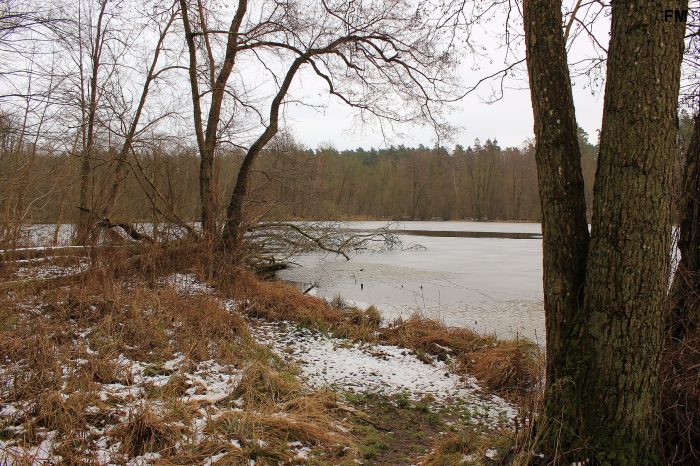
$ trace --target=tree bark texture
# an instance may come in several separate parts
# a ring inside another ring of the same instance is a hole
[[[568,375],[562,369],[569,348],[567,331],[574,320],[580,317],[579,310],[582,303],[588,241],[585,196],[572,92],[562,31],[562,0],[531,0],[524,3],[527,60],[535,127],[536,144],[535,150],[542,215],[543,249],[544,304],[546,320],[547,383],[546,396],[549,417],[556,416],[560,402],[556,389],[562,376]]]
[[[527,56],[535,121],[537,161],[543,216],[544,280],[548,338],[550,333],[559,340],[547,343],[548,359],[545,417],[550,448],[554,446],[560,460],[625,466],[661,464],[660,445],[660,360],[671,241],[671,207],[672,177],[677,131],[677,108],[684,29],[683,23],[664,22],[663,9],[688,7],[685,1],[662,1],[613,2],[603,119],[590,240],[585,229],[585,203],[569,78],[562,29],[561,2],[530,0],[524,4]]]
[[[584,311],[588,322],[580,328],[579,355],[569,363],[577,368],[574,378],[574,394],[581,399],[583,430],[602,463],[622,465],[661,464],[659,443],[660,413],[659,367],[662,348],[663,314],[668,287],[672,221],[672,175],[677,138],[677,108],[685,24],[663,21],[661,11],[666,8],[687,9],[687,1],[647,1],[613,2],[602,129],[594,195],[591,240],[587,265]]]

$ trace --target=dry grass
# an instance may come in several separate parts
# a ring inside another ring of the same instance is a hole
[[[543,371],[543,353],[536,344],[526,339],[502,340],[480,334],[468,328],[450,327],[438,321],[416,314],[406,319],[399,319],[386,327],[381,327],[381,317],[377,309],[372,307],[364,311],[346,306],[340,298],[329,303],[321,299],[303,294],[293,286],[279,282],[262,282],[248,271],[237,271],[216,284],[226,294],[247,303],[242,309],[247,315],[280,321],[291,321],[304,326],[350,339],[401,346],[415,351],[418,357],[427,361],[434,357],[443,361],[454,360],[459,361],[453,368],[458,372],[473,375],[489,389],[511,398],[526,396],[539,386]]]
[[[112,437],[120,441],[122,451],[129,457],[135,457],[151,452],[166,456],[174,451],[177,443],[182,437],[181,418],[176,421],[160,416],[146,404],[130,414],[127,422],[119,426],[111,432]]]
[[[343,311],[332,307],[323,300],[301,293],[294,286],[277,281],[268,282],[259,280],[254,274],[245,270],[233,270],[217,279],[216,288],[224,293],[247,302],[245,312],[249,315],[270,320],[287,320],[311,327],[324,330],[332,330],[337,328],[345,322]]]
[[[4,374],[4,396],[9,401],[18,401],[26,399],[33,399],[48,391],[61,389],[62,368],[58,356],[64,345],[60,345],[52,339],[49,333],[52,328],[44,322],[24,322],[17,322],[18,332],[3,332],[0,336],[0,360],[15,364],[11,372]]]
[[[520,466],[548,465],[561,463],[547,461],[540,453],[542,449],[542,439],[533,422],[535,412],[528,412],[527,417],[527,423],[514,430],[508,429],[486,430],[477,425],[468,425],[457,431],[449,432],[437,438],[434,445],[429,454],[422,458],[420,464],[427,466],[449,465],[482,466],[495,466],[499,465]],[[520,411],[524,412],[530,408],[525,408]]]
[[[242,439],[242,444],[259,444],[261,439],[264,443],[292,442],[300,442],[307,445],[340,444],[348,443],[348,439],[341,434],[337,428],[333,429],[329,417],[321,411],[307,411],[300,412],[270,413],[251,411],[229,412],[213,421],[208,428],[211,433]]]
[[[453,358],[456,363],[453,368],[458,373],[474,376],[488,389],[512,399],[527,397],[538,390],[542,381],[544,362],[543,351],[534,343],[525,339],[503,340],[481,335],[468,328],[449,327],[440,322],[415,314],[406,320],[398,320],[387,328],[382,330],[383,341],[392,344],[412,349],[421,357],[434,356],[443,361]]]
[[[506,395],[526,395],[535,392],[541,384],[544,365],[544,352],[529,340],[515,339],[513,340],[501,340],[472,352],[461,356],[459,367],[462,372],[471,374],[484,384],[489,390]]]
[[[458,433],[451,433],[444,436],[439,440],[433,450],[424,460],[423,464],[426,466],[435,466],[464,464],[465,465],[481,465],[492,459],[486,456],[487,450],[491,449],[495,443],[493,435],[489,436],[477,431],[465,431]]]
[[[325,395],[308,398],[290,371],[281,372],[276,358],[251,338],[245,319],[219,298],[205,294],[183,294],[156,276],[143,276],[152,272],[147,265],[159,262],[156,255],[145,265],[134,266],[130,274],[110,270],[108,261],[117,261],[118,267],[126,267],[128,256],[93,257],[94,272],[69,286],[21,287],[0,296],[0,405],[10,407],[9,415],[0,418],[0,438],[9,443],[0,456],[0,460],[29,465],[40,460],[30,452],[51,436],[52,456],[60,455],[62,464],[95,464],[98,449],[107,450],[117,464],[146,453],[157,453],[164,463],[194,464],[204,462],[208,456],[227,452],[218,464],[237,464],[236,458],[255,458],[264,453],[261,445],[249,442],[242,453],[233,448],[229,438],[222,444],[220,431],[202,429],[202,425],[217,425],[214,419],[232,419],[240,414],[238,406],[246,406],[246,415],[239,434],[264,429],[279,458],[293,459],[296,449],[285,444],[283,439],[299,439],[309,447],[324,449],[348,445],[348,440],[338,429],[343,420],[325,401]],[[207,385],[202,381],[210,370],[221,371],[219,377],[233,377],[234,382],[221,385],[231,403],[216,403],[221,397],[215,392],[210,399]]]
[[[388,343],[412,349],[420,354],[437,355],[441,360],[445,360],[449,356],[472,352],[482,347],[493,340],[482,336],[470,329],[454,327],[449,327],[438,321],[424,317],[417,313],[406,319],[399,319],[383,331],[384,340]]]
[[[158,271],[178,271],[184,264],[177,264],[188,247],[155,250],[134,260],[128,252],[119,250],[91,258],[92,272],[67,286],[21,286],[0,297],[0,367],[4,382],[0,402],[22,408],[0,422],[2,437],[18,445],[37,446],[48,432],[55,432],[54,450],[66,463],[94,462],[97,445],[107,435],[110,445],[122,442],[112,455],[122,461],[147,452],[158,452],[164,464],[197,464],[216,454],[220,464],[244,464],[253,458],[260,464],[294,463],[295,450],[287,444],[296,441],[322,452],[331,463],[350,460],[355,453],[343,420],[346,416],[333,395],[325,392],[311,394],[298,383],[293,369],[282,366],[267,350],[254,343],[240,309],[250,316],[289,321],[356,340],[393,344],[411,349],[426,359],[437,358],[455,363],[454,368],[475,374],[489,389],[510,395],[531,393],[539,378],[539,356],[526,341],[500,342],[467,329],[453,328],[417,315],[382,328],[379,312],[373,307],[365,311],[345,306],[333,306],[280,282],[263,282],[247,271],[235,270],[217,276],[213,282],[225,297],[236,298],[235,310],[217,297],[205,294],[184,294],[164,282]],[[227,396],[208,403],[204,397],[188,402],[189,397],[207,394],[197,381],[200,365],[211,361],[241,373]],[[183,266],[207,276],[208,261],[189,260]],[[26,449],[19,449],[13,457],[26,460]],[[115,384],[123,389],[116,394],[104,388]]]
[[[284,402],[300,394],[302,390],[298,380],[290,372],[280,372],[263,363],[256,361],[245,370],[241,379],[236,388],[230,395],[230,399],[235,400],[242,400],[245,407],[252,408],[263,406],[270,403],[274,404]]]
[[[289,444],[316,447],[321,451],[332,452],[338,461],[343,457],[353,458],[352,440],[347,436],[348,427],[336,411],[337,403],[335,397],[325,392],[319,392],[314,394],[292,396],[287,401],[274,404],[268,402],[262,404],[255,409],[248,409],[241,411],[230,411],[208,423],[205,432],[219,441],[222,446],[230,446],[230,439],[236,439],[240,449],[228,452],[227,456],[241,460],[245,463],[251,460],[263,459],[263,464],[297,464],[294,450],[289,448]]]
[[[331,461],[323,464],[338,464],[345,458],[352,460],[354,453],[352,439],[343,431],[347,431],[345,423],[335,410],[336,403],[335,398],[322,392],[309,395],[298,395],[282,403],[267,402],[255,408],[248,408],[244,410],[228,410],[210,419],[201,433],[203,440],[187,445],[170,458],[173,464],[199,464],[212,455],[217,455],[219,464],[248,464],[253,459],[258,464],[302,464],[306,462],[296,457],[301,445],[312,449],[318,454],[330,455]]]
[[[228,311],[219,300],[209,296],[186,296],[178,294],[172,287],[152,288],[124,283],[119,286],[97,286],[88,283],[79,288],[59,289],[45,296],[51,302],[45,307],[46,317],[54,325],[62,326],[70,322],[70,327],[88,329],[87,340],[100,354],[123,355],[141,361],[157,361],[169,359],[175,353],[182,353],[189,359],[200,361],[213,358],[225,361],[235,361],[241,355],[236,353],[251,342],[246,323],[240,314]]]
[[[700,464],[700,326],[688,330],[682,342],[677,340],[668,346],[663,356],[664,378],[662,388],[662,406],[663,410],[662,439],[666,461],[673,465],[695,465]]]

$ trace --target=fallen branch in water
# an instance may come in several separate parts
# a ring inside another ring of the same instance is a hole
[[[305,290],[304,289],[303,294],[307,294],[312,290],[317,287],[318,287],[318,284],[316,283],[314,283]]]
[[[249,232],[246,236],[247,245],[250,249],[259,251],[257,255],[263,255],[269,257],[277,256],[282,261],[299,254],[317,251],[321,251],[337,255],[350,261],[350,254],[354,252],[367,249],[371,243],[378,244],[384,249],[392,249],[401,243],[394,233],[387,228],[369,232],[360,232],[342,228],[339,224],[331,223],[259,222],[249,228]]]
[[[290,223],[263,223],[255,226],[255,230],[264,229],[271,230],[283,228],[287,228],[292,230],[313,243],[319,249],[328,252],[343,256],[346,260],[350,261],[350,258],[342,248],[338,247],[332,247],[323,241],[323,236],[316,237],[311,234],[310,231],[306,231],[296,224]]]

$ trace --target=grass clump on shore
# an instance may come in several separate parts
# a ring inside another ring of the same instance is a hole
[[[246,368],[235,390],[231,393],[230,398],[234,400],[242,400],[244,407],[255,407],[263,405],[267,403],[280,403],[290,399],[294,396],[298,396],[302,391],[302,387],[294,375],[288,372],[277,371],[268,365],[256,361]]]
[[[322,299],[303,294],[293,286],[280,282],[261,281],[248,271],[237,271],[234,276],[229,277],[216,287],[247,304],[241,307],[246,314],[271,320],[295,322],[300,325],[354,340],[400,346],[414,351],[418,357],[428,362],[431,358],[453,362],[453,369],[459,373],[473,376],[490,390],[514,399],[532,394],[540,386],[543,364],[543,353],[537,344],[526,339],[500,340],[494,337],[482,335],[469,328],[451,327],[441,322],[415,314],[406,319],[398,319],[386,326],[382,326],[381,315],[375,307],[362,310],[348,306],[339,298],[329,303]]]
[[[497,393],[524,396],[532,394],[538,390],[542,382],[544,363],[544,353],[539,347],[528,340],[521,339],[495,341],[492,345],[483,347],[471,353],[467,353],[459,358],[458,370],[463,373],[471,374],[484,384],[486,388]]]

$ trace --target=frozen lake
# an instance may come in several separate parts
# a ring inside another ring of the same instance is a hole
[[[345,300],[360,306],[376,305],[388,319],[419,311],[428,316],[440,319],[450,325],[470,327],[503,337],[518,335],[544,343],[544,321],[542,279],[542,249],[540,223],[456,222],[434,222],[412,221],[392,223],[403,244],[403,250],[354,254],[348,262],[343,257],[321,254],[306,254],[293,260],[300,265],[280,272],[279,278],[299,283],[303,287],[318,284],[312,292],[327,299],[339,295]],[[348,229],[371,230],[386,226],[386,222],[346,222]]]

